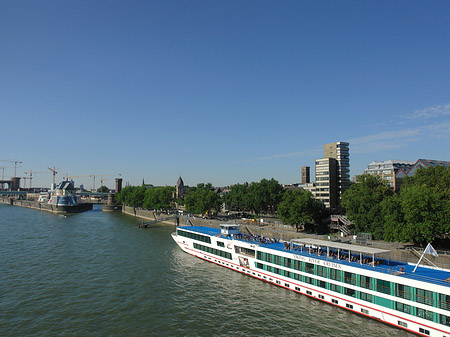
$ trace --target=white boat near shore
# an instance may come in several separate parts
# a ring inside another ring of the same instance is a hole
[[[414,271],[414,265],[409,263],[389,260],[389,251],[375,248],[314,239],[298,239],[287,242],[251,234],[239,233],[239,225],[221,225],[221,229],[195,226],[186,226],[178,227],[176,232],[171,235],[182,251],[207,261],[336,306],[423,336],[450,337],[450,270],[420,266]]]

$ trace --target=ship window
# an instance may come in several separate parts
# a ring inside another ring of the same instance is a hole
[[[367,293],[360,292],[360,299],[368,302],[373,302],[373,298],[371,294],[367,294]]]
[[[255,250],[246,248],[245,247],[235,246],[235,252],[238,253],[252,257],[255,257]]]
[[[225,247],[224,243],[219,241],[217,241],[217,246],[221,247]]]
[[[377,279],[377,291],[382,293],[389,294],[390,294],[390,282],[385,280]]]
[[[297,287],[295,287],[295,290],[300,292],[301,290],[301,288]]]
[[[411,299],[411,296],[410,287],[405,285],[400,284],[396,284],[396,296],[399,297],[406,299]]]
[[[341,272],[338,270],[331,268],[330,269],[330,279],[337,280],[335,281],[340,281],[341,279]]]
[[[292,259],[288,258],[284,258],[284,266],[288,268],[291,268],[292,263]]]
[[[330,290],[336,292],[340,293],[341,291],[341,287],[339,285],[331,284],[330,285]]]
[[[327,267],[321,266],[316,266],[317,272],[317,274],[318,276],[327,277]]]
[[[430,335],[430,331],[422,328],[419,328],[419,332],[423,334]]]
[[[353,309],[353,305],[347,303],[346,306],[347,308],[352,309]]]
[[[403,327],[406,328],[408,327],[407,323],[402,321],[398,321],[398,325]]]
[[[360,275],[360,287],[362,287],[368,289],[372,289],[372,278],[367,276]]]
[[[353,297],[357,296],[356,295],[356,291],[352,289],[348,288],[344,288],[344,291],[345,295]]]
[[[416,291],[416,301],[420,303],[426,304],[428,305],[433,306],[433,300],[432,293],[431,291],[417,288]]]
[[[302,266],[303,262],[296,260],[294,260],[293,263],[293,269],[295,269],[301,271],[303,270]]]
[[[361,309],[361,313],[368,315],[369,315],[369,311],[365,309]]]
[[[323,300],[324,300],[324,296],[322,295],[318,295],[319,298]]]
[[[307,283],[314,285],[314,281],[315,279],[305,276],[304,278],[304,282]]]
[[[409,314],[411,313],[411,306],[409,305],[398,302],[396,302],[396,310]]]
[[[291,286],[287,283],[283,284],[286,285],[284,286],[289,288]]]
[[[332,303],[337,304],[338,304],[338,300],[332,299]]]
[[[312,292],[311,291],[307,291],[305,292],[309,295],[312,295]]]
[[[327,282],[321,281],[322,280],[317,280],[317,286],[324,288],[326,288]]]
[[[305,263],[305,270],[307,273],[314,274],[314,264],[309,263]]]
[[[440,315],[440,323],[445,325],[450,326],[450,317],[445,315]]]
[[[450,296],[448,295],[443,294],[439,294],[439,307],[442,309],[446,310],[450,310]]]
[[[356,285],[356,278],[355,274],[348,272],[344,272],[344,282],[352,285]]]
[[[416,308],[416,316],[419,317],[432,321],[433,321],[433,312],[419,308]]]

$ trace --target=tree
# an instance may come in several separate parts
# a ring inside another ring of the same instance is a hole
[[[445,233],[449,233],[450,228],[449,221],[449,201],[441,198],[441,193],[436,189],[428,186],[420,185],[410,185],[402,187],[401,194],[401,209],[404,216],[404,226],[400,236],[403,241],[408,241],[421,244],[423,245],[436,239]]]
[[[301,190],[286,190],[283,196],[282,200],[278,206],[278,213],[283,223],[298,227],[299,225],[304,226],[307,224],[316,223],[321,209],[321,205],[319,201],[317,201],[309,191]]]
[[[131,186],[126,186],[128,187],[123,188],[120,192],[116,194],[115,199],[116,204],[119,204],[130,205],[131,195],[132,194],[135,187]]]
[[[342,205],[346,210],[347,217],[354,223],[355,227],[358,232],[371,232],[375,238],[382,238],[384,230],[384,220],[381,206],[381,202],[386,198],[393,195],[393,191],[379,176],[366,175],[362,175],[358,177],[356,184],[352,184],[350,188],[342,195]]]
[[[162,210],[166,211],[174,208],[173,196],[174,188],[175,187],[167,186],[165,187],[157,187],[148,189],[145,191],[145,195],[143,205],[144,208],[149,209],[158,210]]]
[[[247,186],[243,184],[236,184],[231,186],[230,192],[224,195],[223,199],[224,203],[226,203],[229,209],[235,211],[244,211],[248,208],[247,201]]]
[[[252,182],[247,189],[245,196],[244,201],[246,208],[250,209],[256,213],[256,214],[260,214],[262,212],[270,212],[274,213],[277,209],[277,207],[281,200],[284,192],[282,185],[272,178],[271,180],[263,179],[259,182]]]
[[[195,188],[191,188],[186,192],[185,201],[185,206],[187,211],[191,213],[198,214],[203,214],[207,212],[209,213],[213,210],[217,212],[220,210],[221,204],[220,196],[214,191],[212,186],[210,183],[206,184],[200,183]]]
[[[109,188],[105,186],[101,186],[98,190],[97,188],[97,192],[102,193],[107,193],[111,190]]]

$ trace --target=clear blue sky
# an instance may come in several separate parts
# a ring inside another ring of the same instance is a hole
[[[92,187],[92,174],[106,177],[105,185],[111,187],[119,173],[132,184],[149,183],[157,185],[175,185],[180,173],[188,186],[207,181],[219,186],[273,177],[283,184],[300,182],[300,166],[314,166],[314,159],[323,157],[323,143],[350,141],[351,175],[360,174],[372,160],[398,159],[415,161],[419,158],[450,160],[450,1],[267,1],[263,0],[147,1],[41,1],[1,0],[0,5],[0,100],[1,132],[0,159],[23,161],[17,175],[29,170],[47,172],[34,175],[33,185],[48,186],[51,182],[50,166],[74,176],[82,176],[75,183]],[[13,168],[6,168],[5,176],[13,175]]]

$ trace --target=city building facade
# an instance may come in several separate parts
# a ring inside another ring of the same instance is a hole
[[[340,197],[350,186],[350,173],[349,150],[349,142],[335,142],[335,143],[324,144],[324,158],[334,158],[337,162],[337,192],[338,194],[337,199],[339,204]]]
[[[332,208],[336,207],[338,203],[338,164],[336,158],[322,158],[315,160],[315,185],[314,194],[315,198],[322,202],[325,207]]]
[[[308,166],[303,166],[301,169],[301,184],[309,184],[310,182],[310,167]]]
[[[395,191],[399,190],[403,180],[403,178],[410,169],[410,168],[414,166],[415,162],[402,160],[388,160],[386,161],[374,161],[370,163],[364,171],[364,174],[378,176],[383,180],[387,182]]]
[[[436,166],[450,166],[450,162],[446,161],[423,159],[419,159],[415,162],[411,161],[399,160],[375,161],[369,164],[367,168],[364,170],[364,174],[375,175],[380,177],[390,185],[395,191],[399,191],[402,185],[404,178],[408,176],[414,176],[417,169],[422,168],[426,168]]]

